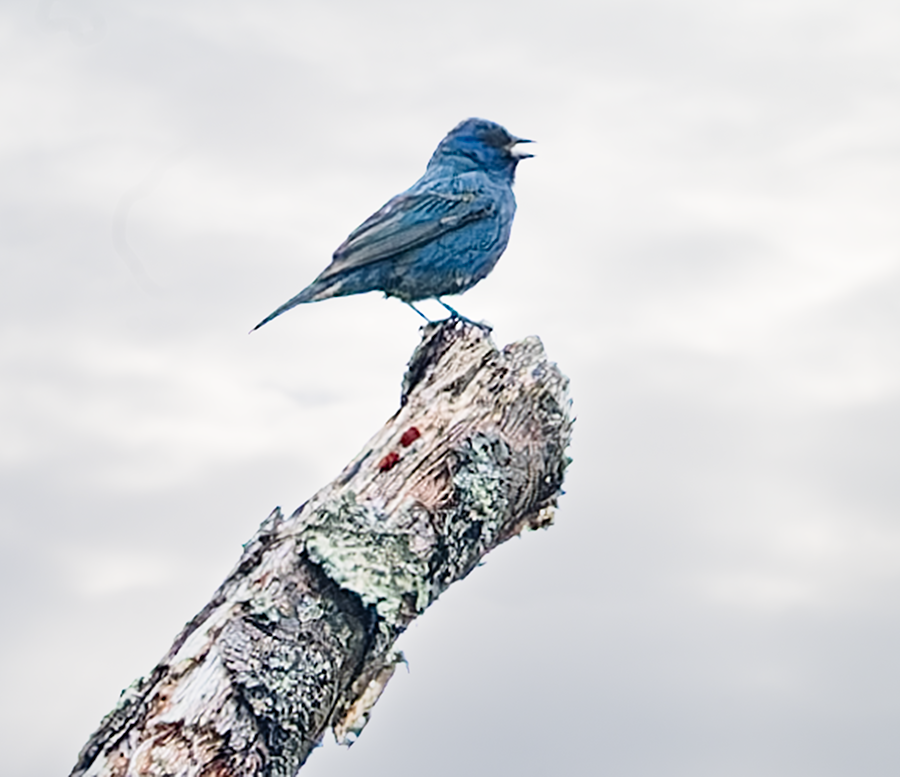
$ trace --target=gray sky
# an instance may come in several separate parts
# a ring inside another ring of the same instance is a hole
[[[276,503],[291,510],[328,482],[396,408],[403,367],[418,338],[418,318],[402,304],[368,295],[300,307],[248,337],[251,326],[314,278],[352,227],[419,176],[435,144],[459,119],[483,115],[538,141],[536,156],[519,167],[517,220],[509,248],[491,277],[456,302],[464,314],[492,322],[498,345],[535,333],[571,380],[577,423],[566,490],[554,528],[511,542],[442,598],[402,638],[411,669],[393,679],[360,740],[350,751],[331,744],[312,755],[305,775],[579,775],[727,777],[895,776],[900,770],[900,531],[897,470],[900,417],[900,5],[866,0],[556,2],[128,2],[59,0],[5,3],[0,11],[0,577],[3,586],[0,729],[5,774],[25,777],[67,774],[84,742],[127,684],[149,670],[234,564],[243,543]]]

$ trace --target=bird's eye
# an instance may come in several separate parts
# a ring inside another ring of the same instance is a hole
[[[510,144],[513,138],[505,131],[501,128],[490,128],[482,137],[482,141],[487,145],[498,148],[502,148]]]

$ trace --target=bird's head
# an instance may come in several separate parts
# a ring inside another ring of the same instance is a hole
[[[429,167],[436,165],[449,165],[462,170],[480,170],[501,175],[512,181],[518,161],[534,156],[519,149],[517,144],[528,143],[532,141],[514,136],[497,123],[477,118],[471,118],[462,122],[447,134],[437,147],[429,163]]]

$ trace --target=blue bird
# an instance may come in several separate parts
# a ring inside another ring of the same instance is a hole
[[[254,330],[299,304],[376,290],[402,301],[426,318],[412,303],[433,297],[455,317],[463,318],[440,297],[464,292],[489,274],[508,244],[516,206],[512,186],[518,161],[532,156],[516,146],[530,141],[514,136],[497,123],[470,117],[451,130],[436,148],[422,177],[411,188],[393,198],[354,230],[333,254],[332,262],[312,283],[260,322]]]

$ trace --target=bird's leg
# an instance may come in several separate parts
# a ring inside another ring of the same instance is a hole
[[[438,297],[435,297],[436,301],[452,314],[452,316],[458,318],[462,320],[468,321],[469,320],[460,314],[452,307],[446,303]]]
[[[410,302],[406,302],[406,304],[416,312],[420,316],[430,323],[433,321],[430,319],[417,308]]]
[[[476,322],[462,315],[452,307],[438,297],[435,297],[436,301],[452,314],[451,316],[464,322],[468,323],[488,332],[492,332],[492,327],[482,322]]]

